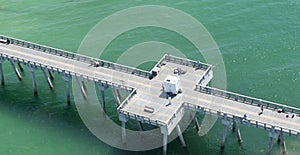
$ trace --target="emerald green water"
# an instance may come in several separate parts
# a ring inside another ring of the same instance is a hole
[[[188,1],[153,1],[149,2],[135,1],[128,2],[116,1],[98,1],[94,0],[82,1],[59,0],[47,1],[28,0],[24,1],[6,1],[0,0],[0,34],[43,44],[70,51],[77,51],[82,39],[92,27],[102,19],[117,11],[135,6],[150,4],[169,6],[183,11],[191,15],[201,22],[209,31],[217,43],[223,56],[226,69],[228,90],[239,93],[293,106],[300,108],[300,67],[299,63],[300,53],[300,1],[296,0],[253,1],[249,2],[234,0],[227,2],[222,2],[214,0]],[[123,151],[112,147],[102,142],[92,135],[82,122],[77,113],[74,104],[70,107],[66,106],[64,83],[57,74],[54,81],[55,94],[49,90],[41,71],[37,71],[39,97],[33,97],[31,77],[27,70],[22,74],[24,78],[23,82],[18,81],[9,63],[5,61],[4,66],[6,85],[0,88],[0,154],[6,155],[63,154],[81,155],[108,154],[162,154],[162,148],[144,152],[133,152]],[[181,50],[188,58],[204,60],[200,54],[190,42],[173,32],[156,28],[140,28],[124,34],[115,39],[105,51],[101,58],[115,62],[122,52],[134,45],[146,41],[160,41],[168,43]],[[182,148],[178,139],[168,144],[168,154],[220,154],[220,146],[222,134],[221,122],[217,122],[209,133],[202,137],[197,136],[196,130],[190,126],[183,134],[188,147],[186,153]],[[224,154],[265,154],[268,143],[268,135],[266,131],[244,126],[240,126],[244,142],[242,146],[238,145],[234,134],[228,132]],[[300,154],[300,140],[292,137],[286,137],[287,150],[289,154]],[[272,154],[281,154],[279,145],[274,143]],[[109,106],[108,110],[112,115],[112,119],[118,119],[113,106]],[[108,99],[108,103],[113,105],[114,99]],[[149,69],[151,65],[145,65],[144,68]]]

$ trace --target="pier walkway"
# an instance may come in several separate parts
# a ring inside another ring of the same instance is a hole
[[[5,85],[4,74],[2,68],[2,62],[6,60],[10,62],[19,80],[23,80],[16,66],[17,63],[21,70],[23,70],[22,65],[26,65],[32,74],[34,92],[37,96],[37,91],[35,77],[35,69],[42,69],[50,88],[53,88],[50,78],[52,73],[60,73],[66,82],[67,91],[66,92],[68,105],[70,102],[69,80],[73,77],[84,85],[83,81],[94,81],[100,88],[104,103],[103,107],[105,112],[104,90],[108,87],[118,88],[115,93],[116,99],[119,105],[117,109],[120,121],[122,122],[124,141],[126,137],[125,128],[126,121],[130,119],[160,127],[163,137],[163,149],[165,154],[167,151],[167,141],[168,135],[176,128],[180,133],[180,128],[178,124],[184,115],[186,109],[193,110],[197,112],[214,115],[222,119],[224,129],[221,147],[224,148],[226,136],[227,128],[232,123],[236,131],[239,142],[242,142],[240,133],[237,124],[244,124],[269,131],[269,136],[270,140],[268,152],[270,154],[272,146],[273,139],[280,138],[282,145],[284,155],[286,151],[284,139],[284,135],[295,136],[300,138],[300,109],[246,96],[214,88],[207,86],[213,76],[212,66],[201,62],[177,57],[165,54],[150,72],[118,64],[49,47],[0,35],[0,72],[1,84]],[[162,81],[169,75],[180,77],[183,92],[171,98],[171,104],[169,104],[168,95],[163,92]],[[118,89],[125,89],[131,92],[125,100],[120,100]],[[185,143],[182,134],[178,133],[181,141],[185,147]],[[182,74],[174,73],[175,69],[180,69],[184,71]],[[261,111],[261,106],[263,106],[264,110],[262,115],[257,114]],[[83,88],[82,89],[83,95],[86,95]],[[294,118],[286,118],[287,114],[289,116]],[[247,119],[243,118],[246,113]]]

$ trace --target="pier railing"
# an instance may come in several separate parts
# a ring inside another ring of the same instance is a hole
[[[210,65],[204,73],[200,80],[196,83],[199,85],[206,85],[207,83],[206,84],[207,80],[209,82],[213,75],[212,76],[213,72],[212,74],[212,68]]]
[[[234,114],[230,113],[226,113],[212,109],[206,107],[193,104],[192,103],[184,102],[183,105],[184,108],[206,114],[214,115],[224,120],[231,121],[235,121],[241,124],[244,124],[248,126],[252,126],[258,128],[263,128],[261,129],[272,131],[273,129],[277,131],[275,132],[282,132],[287,134],[290,136],[295,136],[299,138],[300,138],[300,132],[295,130],[290,129],[285,127],[280,126],[273,126],[273,125],[268,123],[260,122],[259,121],[247,118],[246,120],[241,116]]]
[[[154,120],[150,119],[150,117],[143,116],[134,114],[134,113],[129,112],[122,108],[128,104],[130,99],[135,95],[136,95],[137,91],[136,87],[135,89],[132,90],[132,91],[127,97],[120,105],[117,109],[118,113],[124,115],[125,117],[140,121],[144,122],[142,123],[147,123],[157,126],[163,126],[167,125],[163,122],[158,120]]]
[[[256,106],[260,106],[262,105],[266,108],[273,110],[279,110],[285,113],[289,113],[288,112],[296,114],[296,116],[300,116],[300,109],[293,107],[292,107],[285,105],[279,104],[272,102],[247,96],[222,90],[215,88],[213,88],[206,86],[197,85],[196,87],[196,91],[197,91],[208,94],[221,97],[227,99],[243,103]]]
[[[137,89],[135,87],[132,91],[126,98],[119,106],[117,109],[118,110],[122,109],[125,105],[127,105],[130,99],[137,93]]]
[[[170,55],[166,54],[168,55],[163,56],[166,58],[164,60],[168,62],[176,63],[182,65],[186,66],[200,69],[205,70],[207,70],[211,65],[205,63],[199,62],[201,61],[196,61],[188,59],[178,57]]]
[[[147,71],[131,67],[126,66],[119,64],[103,60],[90,57],[70,52],[59,49],[54,48],[29,42],[14,38],[0,35],[0,39],[2,40],[6,40],[11,44],[12,44],[27,48],[32,49],[43,52],[49,53],[55,55],[62,56],[67,58],[72,59],[90,64],[91,63],[97,62],[99,63],[101,67],[109,68],[115,70],[135,75],[146,78],[148,78],[152,75]]]
[[[85,75],[80,74],[75,72],[72,72],[55,66],[40,64],[42,63],[33,62],[26,60],[22,58],[14,57],[4,54],[0,53],[0,57],[11,60],[16,61],[17,61],[22,64],[28,65],[29,64],[37,67],[44,68],[50,70],[54,72],[61,73],[67,76],[72,77],[79,77],[84,79],[88,81],[93,81],[96,83],[101,83],[102,85],[109,86],[116,86],[116,87],[120,86],[120,84],[105,80],[98,78]],[[134,89],[133,88],[128,86],[122,86],[122,89],[125,89],[130,91]]]
[[[156,126],[166,126],[167,124],[161,121],[157,120],[150,119],[150,117],[143,116],[134,114],[134,113],[129,112],[121,108],[121,109],[118,110],[119,115],[123,115],[128,118],[135,120],[141,121],[142,123],[146,123]]]

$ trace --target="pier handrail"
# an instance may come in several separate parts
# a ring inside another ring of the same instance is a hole
[[[211,73],[212,75],[212,66],[208,66],[207,71],[206,69],[203,75],[199,81],[198,80],[197,84],[202,85],[203,85],[203,83],[210,75]]]
[[[282,111],[286,113],[289,112],[296,114],[299,118],[300,114],[300,109],[298,108],[293,107],[281,104],[278,104],[273,102],[255,98],[231,92],[214,88],[208,86],[196,85],[196,89],[194,90],[204,93],[221,97],[231,100],[241,102],[239,103],[244,103],[246,104],[259,106],[263,105],[266,108],[274,110],[280,110],[278,109],[284,110]]]
[[[191,103],[185,102],[181,105],[183,105],[183,107],[188,109],[204,113],[208,113],[212,115],[214,115],[220,118],[231,121],[236,121],[242,124],[245,124],[249,126],[253,126],[257,128],[262,128],[266,130],[271,130],[272,128],[278,131],[286,133],[290,136],[292,136],[292,135],[297,137],[300,138],[300,131],[293,130],[285,127],[279,126],[281,125],[273,126],[272,124],[260,122],[259,121],[247,118],[246,121],[243,117],[236,114],[229,113],[225,113],[220,111],[211,109],[203,106],[203,107]]]
[[[63,50],[42,45],[36,43],[32,43],[30,42],[1,35],[0,34],[0,39],[7,40],[8,40],[10,44],[12,44],[31,49],[35,49],[35,50],[52,54],[66,57],[67,58],[88,63],[95,61],[100,63],[102,67],[104,67],[116,70],[123,72],[128,73],[146,78],[149,78],[151,74],[147,71],[140,69],[135,68],[119,64],[103,60],[96,58],[91,57],[82,55],[80,54],[70,52]]]
[[[7,58],[7,59],[11,59],[21,62],[19,63],[27,64],[31,64],[38,67],[45,68],[46,68],[55,72],[62,73],[66,75],[77,77],[81,77],[87,80],[93,81],[99,83],[101,83],[105,85],[115,86],[119,86],[121,84],[111,82],[109,81],[94,77],[90,77],[90,76],[83,75],[73,72],[66,70],[65,69],[54,66],[41,64],[42,63],[32,62],[31,62],[22,58],[14,57],[4,54],[0,53],[0,57]],[[133,88],[134,87],[126,86],[121,86],[125,89],[128,90],[132,90]]]
[[[131,119],[142,121],[143,123],[147,123],[157,126],[166,126],[167,124],[163,122],[158,120],[154,120],[149,117],[145,116],[137,115],[133,113],[127,111],[121,108],[121,109],[118,110],[118,112],[121,112],[126,117],[133,118]]]
[[[164,54],[163,56],[156,64],[150,71],[151,74],[153,70],[155,67],[161,67],[163,62],[165,61],[166,57],[167,54]]]
[[[166,56],[165,54],[165,60],[169,62],[177,63],[178,64],[187,66],[195,68],[198,67],[198,68],[203,70],[207,70],[209,66],[210,66],[212,65],[208,64],[198,61],[199,62],[185,58],[182,58],[167,54]],[[199,66],[196,65],[198,64]]]
[[[121,114],[126,114],[127,117],[129,117],[133,118],[137,120],[138,119],[142,119],[144,121],[149,123],[153,125],[160,126],[164,126],[167,125],[163,122],[158,120],[152,120],[148,117],[134,114],[134,113],[129,112],[123,109],[123,108],[127,103],[128,105],[129,100],[135,95],[136,95],[137,91],[137,88],[134,88],[132,91],[120,105],[118,106],[117,111],[123,113]]]
[[[132,92],[128,95],[124,101],[118,106],[117,110],[119,110],[123,108],[127,103],[128,105],[128,101],[137,93],[137,88],[133,88]]]

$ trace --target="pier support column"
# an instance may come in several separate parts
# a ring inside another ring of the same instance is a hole
[[[122,133],[122,144],[125,145],[126,143],[126,122],[129,120],[123,115],[119,115],[119,120],[121,121]]]
[[[198,133],[199,136],[201,128],[200,126],[197,118],[195,114],[194,120],[196,129]]]
[[[242,142],[241,133],[240,135],[240,130],[239,129],[236,121],[233,121],[233,132],[235,132],[238,140],[238,143],[241,144]]]
[[[106,109],[105,96],[105,87],[101,84],[103,83],[99,82],[98,85],[99,90],[101,94],[102,103],[101,101],[102,105],[102,108],[104,113],[106,113]]]
[[[278,137],[278,141],[281,145],[282,149],[282,154],[285,155],[287,154],[285,140],[282,132],[281,132]]]
[[[51,71],[49,70],[48,69],[48,73],[51,80],[55,79],[54,78],[54,77]]]
[[[116,86],[112,86],[112,90],[116,100],[117,100],[117,104],[120,105],[121,103],[120,93],[117,87]]]
[[[221,145],[221,150],[223,150],[225,146],[225,144],[227,133],[227,128],[230,124],[231,123],[227,120],[224,119],[222,120],[223,128],[222,140]]]
[[[137,126],[139,131],[143,131],[142,121],[141,123],[141,121],[137,121]]]
[[[87,95],[85,89],[83,85],[83,80],[81,79],[79,80],[76,76],[77,81],[81,91],[84,98],[85,99],[87,99]],[[81,82],[80,83],[80,81],[81,81]]]
[[[37,96],[38,92],[37,91],[36,79],[35,74],[36,66],[34,66],[30,64],[28,64],[29,71],[30,71],[32,75],[32,79],[34,91],[34,95]]]
[[[19,61],[18,63],[17,63],[21,72],[25,71],[24,70],[21,64],[20,63]]]
[[[87,88],[85,82],[82,80],[82,87],[86,92]]]
[[[168,137],[168,130],[166,126],[162,126],[160,127],[161,131],[162,135],[163,133],[163,155],[167,155],[167,151]]]
[[[2,63],[4,60],[1,56],[0,58],[0,71],[1,83],[2,87],[5,83],[3,70]]]
[[[273,139],[278,137],[279,135],[279,134],[275,132],[275,128],[273,125],[269,133],[269,143],[267,153],[267,155],[270,155],[272,150],[273,144]]]
[[[53,86],[51,81],[50,78],[47,73],[48,69],[46,68],[42,68],[42,70],[46,80],[47,80],[48,85],[51,90],[53,90]]]
[[[273,137],[269,137],[269,142],[267,154],[268,155],[272,154],[271,153],[272,148],[273,144]]]
[[[167,155],[167,145],[168,139],[167,141],[168,135],[167,134],[163,134],[163,155]]]
[[[69,80],[70,82],[70,76],[68,75],[63,75],[62,77],[66,84],[66,91],[67,103],[69,106],[71,102],[70,99],[70,85]]]
[[[10,60],[10,62],[12,66],[12,67],[14,70],[20,82],[22,79],[22,77],[19,72],[17,68],[16,68],[14,63],[13,60]]]
[[[126,142],[126,122],[125,121],[121,121],[122,129],[122,143],[125,144]]]
[[[183,137],[179,124],[178,126],[177,124],[176,128],[178,135],[183,147],[186,147],[186,144]]]

